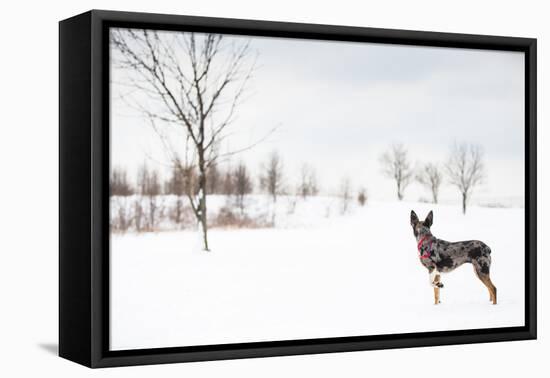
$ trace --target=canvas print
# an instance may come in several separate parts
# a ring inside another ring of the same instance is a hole
[[[117,350],[493,328],[525,325],[525,61],[523,52],[316,40],[121,28],[109,29],[110,94],[110,154],[109,349]]]

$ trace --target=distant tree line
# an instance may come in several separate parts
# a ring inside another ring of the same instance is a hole
[[[446,178],[448,183],[457,188],[461,196],[462,212],[466,213],[467,205],[474,188],[480,185],[486,177],[486,173],[483,158],[483,151],[480,145],[462,142],[453,144],[447,160],[443,165],[431,162],[415,168],[411,162],[407,149],[401,144],[394,144],[380,156],[382,171],[386,177],[395,180],[397,197],[401,201],[404,197],[405,190],[412,182],[416,181],[430,192],[433,203],[438,203],[440,188]]]
[[[130,180],[128,172],[123,167],[112,167],[110,178],[110,194],[117,213],[111,215],[111,226],[114,231],[127,231],[131,229],[137,232],[147,232],[159,230],[164,221],[179,229],[196,226],[196,218],[190,205],[186,198],[194,196],[201,188],[198,182],[198,171],[191,167],[184,169],[175,165],[170,169],[164,180],[159,170],[145,163],[137,168],[137,174],[134,181]],[[227,203],[218,216],[208,221],[210,225],[235,226],[254,226],[254,221],[247,216],[247,196],[255,191],[264,193],[269,197],[272,205],[268,211],[268,221],[261,221],[263,226],[275,225],[278,198],[283,195],[289,198],[288,213],[293,213],[298,199],[305,201],[310,197],[317,196],[320,192],[316,170],[312,165],[305,163],[301,165],[295,186],[289,185],[290,180],[284,169],[282,158],[277,151],[272,151],[260,165],[256,180],[247,165],[241,160],[236,164],[212,164],[206,171],[206,194],[227,196]],[[341,182],[337,196],[340,200],[340,213],[345,214],[349,209],[354,196],[350,178],[345,176]],[[363,207],[367,202],[366,188],[361,188],[355,194],[357,203]]]

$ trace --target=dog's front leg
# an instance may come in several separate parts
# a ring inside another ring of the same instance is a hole
[[[442,288],[445,286],[440,281],[441,276],[437,269],[433,269],[430,273],[430,283],[432,287],[437,288]]]
[[[434,267],[434,269],[430,271],[430,283],[431,285],[434,289],[434,304],[436,305],[440,303],[440,290],[443,286],[443,284],[439,281],[441,280],[441,276],[439,272]]]

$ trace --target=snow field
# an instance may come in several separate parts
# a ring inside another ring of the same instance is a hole
[[[405,202],[399,203],[370,203],[364,207],[354,207],[349,214],[340,215],[337,198],[319,197],[297,201],[293,214],[288,211],[290,199],[283,197],[276,202],[276,227],[252,229],[209,229],[209,241],[212,252],[198,251],[196,231],[190,230],[137,234],[112,234],[111,241],[111,345],[112,350],[314,338],[516,326],[524,325],[524,209],[471,207],[464,217],[458,207]],[[499,305],[490,305],[488,291],[476,277],[469,263],[442,277],[445,288],[441,290],[441,305],[435,306],[427,272],[419,262],[409,219],[411,208],[423,219],[430,209],[434,210],[433,235],[451,241],[480,239],[492,248],[491,278],[498,289]],[[264,208],[261,196],[253,196],[246,209],[255,215]],[[220,197],[209,201],[212,208],[223,203]]]

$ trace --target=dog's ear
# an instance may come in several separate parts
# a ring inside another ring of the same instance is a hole
[[[432,226],[433,222],[433,211],[430,211],[427,216],[424,222],[424,225],[429,228],[430,227]]]
[[[415,210],[411,210],[410,219],[411,225],[414,226],[419,220],[417,214],[413,211]]]

